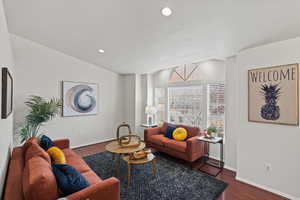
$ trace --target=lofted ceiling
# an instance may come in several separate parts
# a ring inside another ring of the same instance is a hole
[[[233,55],[243,49],[271,42],[300,36],[300,19],[299,15],[300,1],[296,0],[4,0],[9,31],[13,33],[64,53],[119,73],[140,73],[151,72],[164,68],[213,58],[220,59]],[[174,13],[169,17],[162,16],[160,10],[166,6],[170,7]],[[100,54],[97,49],[104,49],[106,53]]]

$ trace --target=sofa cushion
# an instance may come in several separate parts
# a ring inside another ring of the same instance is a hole
[[[4,196],[3,200],[20,200],[24,199],[23,194],[22,178],[24,167],[24,161],[23,148],[21,147],[17,147],[13,149],[13,150],[7,173],[7,177],[5,187]]]
[[[188,136],[187,138],[193,137],[199,135],[200,131],[201,130],[197,127],[188,126],[184,125],[178,125],[166,122],[164,122],[162,128],[161,126],[161,131],[164,135],[166,133],[167,129],[168,126],[171,125],[184,128],[187,130]]]
[[[37,156],[33,157],[26,162],[25,167],[23,173],[23,177],[22,181],[24,197],[25,200],[50,200],[57,199],[59,196],[55,177],[52,171],[51,166],[44,158]]]
[[[189,138],[199,135],[200,131],[200,129],[196,127],[194,127],[183,125],[179,125],[179,127],[181,127],[187,130],[188,135],[188,139]]]
[[[46,160],[49,164],[51,163],[51,159],[47,152],[44,151],[38,144],[34,143],[32,143],[31,146],[28,147],[26,152],[25,153],[25,163],[32,158],[38,156]]]
[[[67,164],[73,167],[78,170],[78,171],[82,173],[91,170],[90,168],[82,158],[72,150],[68,148],[61,150],[64,152],[66,159],[66,164]]]
[[[63,164],[52,164],[52,169],[56,178],[56,179],[58,186],[64,195],[69,195],[84,189],[88,187],[90,185],[89,184],[85,177],[81,175],[81,173],[77,170],[71,166]]]
[[[29,139],[24,143],[22,148],[23,148],[24,153],[27,151],[28,147],[29,147],[33,144],[39,144],[39,142],[37,138],[33,137]]]
[[[176,128],[173,132],[173,139],[177,140],[178,141],[184,141],[187,137],[187,133],[186,129],[185,129],[181,127],[180,128]]]
[[[161,128],[161,133],[164,134],[166,133],[167,129],[167,128],[170,123],[164,122]]]
[[[50,147],[47,151],[47,152],[50,156],[55,164],[66,164],[66,159],[64,154],[62,150],[55,146]]]
[[[164,142],[165,147],[181,152],[186,152],[187,144],[185,141],[177,141],[172,139],[168,139],[168,140]]]
[[[43,135],[40,140],[40,146],[46,151],[50,148],[54,146],[55,146],[54,142],[48,137],[44,135]]]
[[[177,127],[174,125],[168,125],[167,128],[165,135],[165,137],[170,138],[168,139],[173,139],[173,133],[176,129]]]
[[[159,135],[153,135],[148,138],[148,141],[154,144],[160,145],[163,146],[165,141],[171,140],[169,139],[163,135],[161,134],[157,134]]]
[[[81,174],[86,178],[86,179],[89,183],[91,185],[95,184],[101,181],[102,181],[97,175],[96,173],[91,170],[88,171]]]

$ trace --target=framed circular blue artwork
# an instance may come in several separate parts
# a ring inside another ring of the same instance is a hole
[[[92,115],[96,115],[98,112],[98,84],[94,83],[73,82],[71,81],[63,81],[62,85],[63,91],[63,116],[73,116]]]

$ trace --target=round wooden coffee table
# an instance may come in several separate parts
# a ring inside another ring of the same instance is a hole
[[[130,159],[130,156],[128,155],[123,156],[123,160],[127,163],[128,169],[128,184],[130,184],[131,180],[131,169],[132,165],[136,165],[143,164],[150,162],[152,162],[152,165],[153,175],[156,176],[156,167],[157,169],[156,165],[156,161],[155,156],[151,153],[149,153],[146,158],[134,160]]]
[[[105,146],[106,151],[113,153],[113,159],[115,158],[115,154],[117,154],[119,157],[117,160],[117,162],[116,164],[118,168],[120,164],[120,156],[122,154],[128,154],[136,152],[144,149],[146,145],[145,144],[144,142],[141,142],[139,146],[135,147],[121,147],[118,143],[118,141],[113,141],[111,142]]]
[[[121,147],[118,143],[118,141],[113,141],[111,142],[105,146],[105,149],[110,152],[113,153],[118,154],[122,154],[133,153],[137,151],[139,151],[145,148],[145,143],[143,142],[142,141],[138,147]]]

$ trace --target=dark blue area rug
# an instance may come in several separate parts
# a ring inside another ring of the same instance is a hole
[[[157,176],[153,177],[152,163],[147,163],[143,165],[132,165],[132,181],[130,185],[127,184],[127,164],[121,159],[119,168],[115,168],[115,163],[112,159],[112,154],[108,152],[104,152],[84,157],[84,159],[90,167],[94,170],[97,175],[103,179],[106,179],[110,177],[115,177],[119,179],[121,183],[121,199],[124,200],[213,200],[217,199],[227,186],[227,183],[200,172],[191,169],[175,161],[177,160],[160,152],[155,153],[157,161]]]

